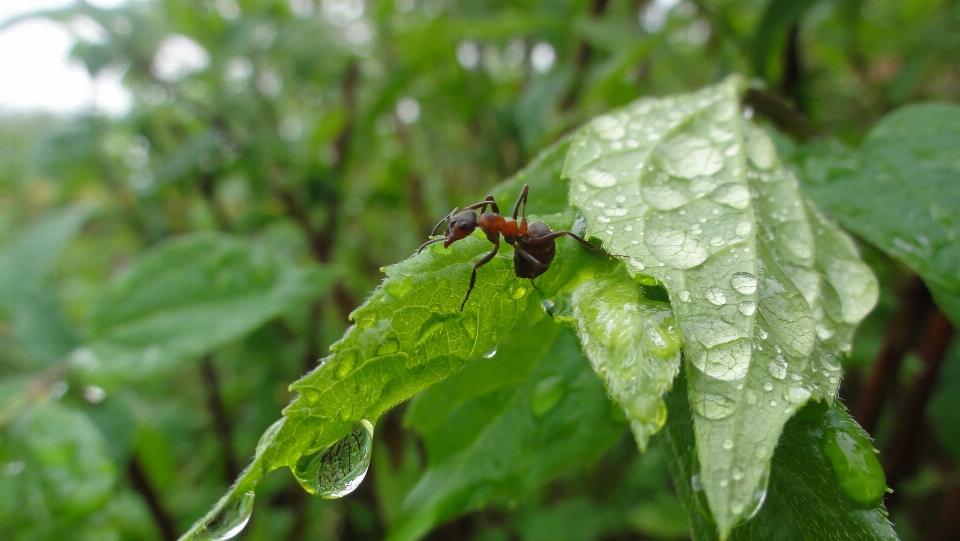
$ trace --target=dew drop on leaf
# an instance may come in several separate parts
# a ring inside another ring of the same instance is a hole
[[[746,316],[750,316],[754,314],[756,309],[756,305],[751,301],[743,301],[738,304],[738,309],[742,314]]]
[[[522,299],[528,292],[527,286],[519,280],[512,280],[503,287],[502,292],[508,299],[517,300]]]
[[[750,192],[746,187],[739,184],[731,183],[721,185],[710,194],[710,198],[716,202],[735,209],[744,209],[748,207],[750,203]]]
[[[616,177],[611,173],[607,171],[599,169],[589,169],[585,175],[585,181],[589,184],[595,187],[602,188],[613,186],[616,182]]]
[[[666,264],[678,269],[687,269],[703,263],[709,255],[708,249],[690,232],[672,229],[655,229],[648,232],[645,236],[645,243],[652,254]]]
[[[781,380],[785,379],[787,375],[788,367],[787,359],[785,357],[782,353],[778,353],[775,358],[769,361],[766,366],[768,373],[776,379]],[[766,391],[771,389],[766,389],[766,384],[765,387]]]
[[[882,499],[886,489],[885,476],[871,444],[865,436],[846,430],[844,426],[827,426],[823,447],[824,453],[829,460],[839,485],[847,496],[866,507],[873,507]]]
[[[414,288],[414,277],[410,275],[387,279],[383,285],[383,289],[394,298],[399,299],[403,297]]]
[[[690,299],[690,292],[687,290],[682,290],[677,293],[677,297],[680,301],[684,302],[688,302]]]
[[[693,399],[693,405],[695,412],[704,417],[710,419],[720,419],[730,416],[736,409],[736,403],[731,399],[722,395],[710,393],[706,393],[701,396]]]
[[[497,346],[495,346],[483,354],[483,357],[488,359],[494,357],[497,353],[498,349]]]
[[[705,298],[711,303],[718,306],[725,304],[726,298],[724,293],[719,287],[713,286],[706,290],[705,294]]]
[[[346,377],[354,368],[356,361],[356,354],[353,352],[345,352],[344,355],[337,358],[336,371],[337,375],[341,378]]]
[[[233,538],[241,532],[248,522],[252,513],[254,501],[255,492],[247,492],[240,497],[226,503],[217,514],[200,527],[193,537],[193,541],[223,541]]]
[[[733,288],[741,294],[748,295],[755,293],[757,288],[757,281],[756,277],[748,273],[735,273],[731,278],[731,284]]]
[[[400,347],[399,342],[395,339],[387,339],[377,347],[376,354],[380,356],[390,355],[399,351]]]
[[[373,433],[373,425],[368,421],[363,419],[353,425],[352,432],[328,448],[302,456],[296,463],[292,469],[294,476],[305,490],[314,495],[329,499],[339,498],[350,493],[357,488],[364,478],[370,465]]]
[[[800,404],[810,398],[811,392],[805,388],[798,386],[792,386],[785,392],[785,399],[794,404]]]

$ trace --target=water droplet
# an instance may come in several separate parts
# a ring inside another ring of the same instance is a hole
[[[760,444],[756,446],[755,452],[756,456],[761,459],[767,457],[769,451],[766,445]]]
[[[784,355],[780,353],[766,364],[767,372],[776,379],[781,380],[785,379],[788,371],[788,362]]]
[[[694,492],[699,492],[703,491],[703,488],[700,474],[696,474],[691,477],[691,486]]]
[[[686,231],[667,229],[655,229],[645,234],[645,243],[653,255],[665,263],[677,269],[684,269],[691,268],[702,263],[710,255],[707,249],[697,237]]]
[[[732,439],[725,439],[722,443],[722,448],[726,450],[729,450],[733,448],[734,443]]]
[[[292,470],[300,485],[311,494],[330,499],[341,497],[350,493],[357,488],[365,476],[370,463],[373,432],[373,425],[368,421],[363,419],[353,425],[352,432],[328,448],[301,457]]]
[[[683,302],[688,302],[690,299],[690,292],[686,290],[682,290],[677,293],[677,295],[678,299]]]
[[[527,287],[521,280],[512,280],[503,287],[502,292],[508,298],[514,300],[518,300],[524,297],[529,292]]]
[[[752,405],[757,403],[758,399],[758,398],[755,392],[748,390],[746,394],[746,399],[747,403]]]
[[[706,418],[715,420],[727,417],[733,413],[736,409],[736,403],[728,397],[722,395],[710,393],[706,393],[699,397],[692,397],[692,404],[696,413]]]
[[[773,384],[769,381],[765,381],[762,386],[764,390],[768,392],[773,390]]]
[[[625,134],[625,130],[622,124],[615,118],[609,115],[602,115],[592,120],[591,125],[599,137],[606,140],[614,140],[622,138]]]
[[[721,479],[718,481],[718,485],[722,488],[723,488],[727,487],[729,483],[728,479],[727,479],[723,478],[725,479]]]
[[[757,327],[757,335],[761,340],[765,340],[768,338],[768,334],[763,328],[759,327]]]
[[[388,294],[397,299],[401,298],[411,291],[414,287],[414,277],[408,275],[394,278],[390,278],[385,281],[383,285],[383,288]]]
[[[350,351],[341,355],[335,356],[334,359],[333,366],[335,366],[336,373],[338,377],[343,378],[347,376],[353,370],[356,363],[356,352]]]
[[[560,376],[550,376],[538,382],[530,396],[530,403],[531,409],[535,416],[541,417],[555,407],[567,391],[566,381]]]
[[[744,209],[748,207],[750,202],[750,192],[746,187],[739,184],[731,183],[721,185],[710,194],[710,198],[716,202],[735,209]]]
[[[860,430],[851,426],[837,418],[837,414],[829,414],[834,426],[828,426],[823,444],[824,453],[829,460],[840,486],[847,495],[855,501],[871,507],[877,504],[884,497],[886,486],[885,476],[871,444],[865,435],[859,434]]]
[[[744,510],[744,505],[737,500],[731,500],[731,511],[734,515],[738,515],[738,516],[742,514]]]
[[[786,392],[784,396],[785,399],[792,403],[797,404],[804,402],[811,397],[811,392],[805,388],[798,386],[791,386]]]
[[[711,176],[723,168],[724,162],[722,154],[715,147],[711,141],[700,137],[683,134],[679,134],[657,148],[658,152],[658,157],[664,169],[677,176],[690,179],[694,178],[700,175]]]
[[[742,469],[738,467],[734,467],[731,472],[731,476],[733,480],[738,481],[742,480],[744,476],[744,473]]]
[[[483,354],[483,357],[488,359],[493,357],[497,354],[498,350],[497,346],[495,346]]]
[[[775,400],[770,400],[769,405],[772,407],[776,407],[778,404],[779,403]]]
[[[751,301],[743,301],[738,304],[738,309],[742,314],[746,316],[750,316],[754,314],[756,309],[756,305]]]
[[[223,541],[233,538],[241,532],[248,522],[252,513],[254,501],[255,492],[247,492],[240,497],[226,503],[217,514],[200,527],[193,537],[193,541]]]
[[[757,280],[755,276],[749,273],[735,273],[731,278],[731,286],[740,293],[745,295],[749,295],[755,293],[757,288]]]
[[[741,222],[736,226],[735,231],[736,234],[741,237],[745,237],[752,231],[752,227],[751,223],[745,221]]]
[[[586,171],[584,179],[587,183],[595,187],[604,188],[612,186],[616,184],[616,177],[611,173],[607,171],[599,169],[591,169]]]
[[[722,305],[726,302],[726,298],[724,293],[719,287],[713,286],[706,290],[705,295],[706,299],[713,304],[718,306]]]
[[[819,360],[821,365],[827,370],[833,372],[839,371],[841,369],[841,365],[839,359],[833,354],[829,352],[825,351],[821,353]]]
[[[747,141],[745,150],[750,161],[758,168],[762,170],[768,170],[773,168],[776,163],[776,151],[771,139],[764,134],[755,132]]]
[[[379,356],[383,356],[392,354],[397,352],[400,348],[399,342],[395,339],[387,339],[378,346],[376,353]]]

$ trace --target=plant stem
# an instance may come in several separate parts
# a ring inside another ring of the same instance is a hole
[[[175,541],[178,537],[175,522],[160,500],[156,490],[151,484],[141,466],[137,457],[133,456],[127,464],[127,472],[129,480],[135,490],[141,494],[150,510],[161,536],[164,541]]]
[[[223,403],[218,377],[211,353],[201,357],[200,368],[207,396],[208,409],[213,419],[214,428],[220,441],[220,447],[227,485],[232,484],[239,474],[239,469],[233,453],[233,443],[232,426]]]

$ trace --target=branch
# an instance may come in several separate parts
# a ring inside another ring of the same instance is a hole
[[[873,434],[887,398],[906,353],[917,340],[917,336],[933,306],[929,291],[918,276],[912,276],[902,294],[898,306],[886,330],[882,347],[873,365],[870,377],[857,404],[855,419],[868,433]]]
[[[161,534],[162,541],[176,541],[178,537],[175,522],[160,500],[155,489],[150,483],[136,456],[132,456],[127,465],[127,471],[128,477],[135,490],[140,493],[147,505]]]
[[[223,403],[217,374],[213,362],[212,355],[208,354],[201,359],[200,367],[207,396],[208,409],[213,419],[214,428],[221,443],[220,447],[225,470],[226,481],[228,485],[233,483],[238,476],[240,471],[234,457],[232,427]]]

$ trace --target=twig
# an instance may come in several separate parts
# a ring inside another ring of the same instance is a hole
[[[127,470],[128,477],[133,487],[144,499],[151,513],[164,541],[174,541],[178,538],[176,525],[170,514],[163,505],[135,455],[128,461]]]
[[[233,454],[233,446],[232,427],[223,403],[218,378],[211,354],[202,356],[200,367],[207,395],[208,408],[214,421],[214,428],[221,443],[221,450],[227,485],[232,484],[240,472]]]
[[[797,109],[801,112],[805,112],[806,108],[801,95],[802,67],[799,48],[799,36],[800,30],[799,23],[793,22],[789,29],[784,50],[783,69],[783,74],[781,82],[781,90],[784,95],[791,97]]]
[[[953,335],[953,327],[942,311],[936,310],[931,320],[923,339],[920,343],[920,355],[924,368],[909,390],[900,408],[885,469],[889,485],[893,488],[916,467],[915,455],[917,447],[918,433],[923,425],[924,411],[928,402]]]
[[[576,73],[572,79],[572,83],[567,92],[561,100],[559,107],[561,111],[568,111],[575,105],[586,79],[586,72],[593,54],[593,49],[586,40],[581,40],[579,44],[575,64]],[[590,8],[590,13],[593,18],[597,18],[605,12],[608,6],[609,0],[592,0]]]
[[[919,277],[913,276],[909,281],[902,295],[897,309],[886,330],[882,347],[874,363],[869,380],[864,388],[857,405],[855,418],[868,433],[873,434],[887,398],[907,351],[916,341],[918,331],[922,328],[932,306],[932,300],[929,292]]]
[[[749,88],[744,98],[745,103],[753,107],[756,112],[766,117],[782,131],[786,132],[798,140],[806,140],[815,136],[816,132],[804,115],[793,106],[789,101],[774,93],[760,88]]]

